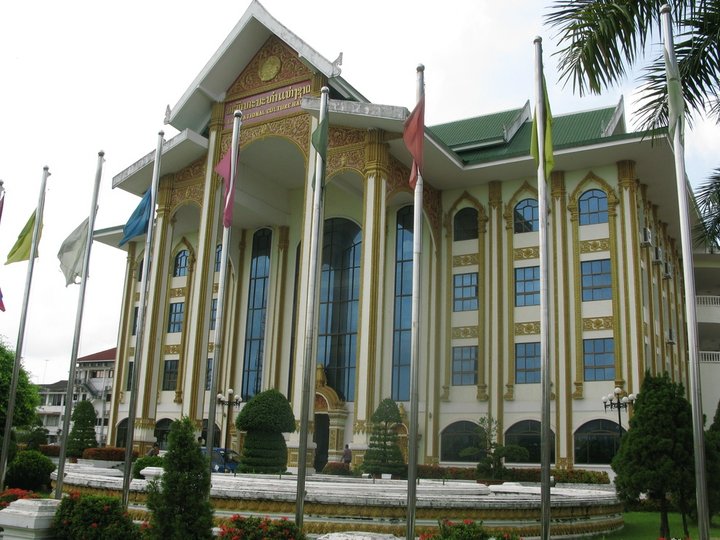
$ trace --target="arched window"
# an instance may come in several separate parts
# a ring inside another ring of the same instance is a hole
[[[460,455],[463,450],[469,448],[478,448],[480,444],[480,433],[478,424],[468,421],[458,421],[447,426],[441,433],[441,455],[440,460],[444,462],[477,462],[483,456],[474,455],[464,456]]]
[[[214,272],[219,272],[220,270],[221,262],[222,248],[222,244],[218,244],[216,247],[215,252]]]
[[[118,423],[116,430],[117,435],[116,436],[116,442],[115,446],[119,448],[125,448],[127,439],[127,430],[128,420],[129,419],[125,418]]]
[[[138,282],[142,281],[144,263],[144,259],[141,259],[138,264],[137,269],[137,280]]]
[[[362,235],[360,227],[351,221],[343,218],[333,218],[325,221],[320,286],[317,355],[317,362],[325,366],[328,383],[342,399],[349,402],[354,401],[355,378],[357,343],[357,327],[360,279],[361,239]]]
[[[453,232],[453,237],[454,241],[458,241],[476,239],[478,238],[478,211],[474,208],[468,207],[460,210],[454,215]]]
[[[395,284],[393,324],[392,375],[392,387],[391,396],[394,401],[408,401],[410,396],[411,332],[412,288],[413,260],[413,206],[407,206],[397,211],[396,222],[395,277]]]
[[[154,435],[158,444],[160,445],[160,449],[167,449],[168,442],[168,438],[172,421],[171,419],[165,418],[155,423]]]
[[[179,251],[175,257],[174,264],[173,273],[173,277],[179,277],[186,276],[188,271],[189,258],[189,254],[188,250],[184,249]]]
[[[268,229],[260,229],[253,236],[253,243],[250,270],[247,313],[242,386],[241,397],[245,402],[261,391],[265,331],[265,325],[270,272],[270,257],[272,238],[272,231]]]
[[[518,202],[515,206],[513,216],[514,214],[514,233],[535,232],[539,230],[539,220],[538,201],[533,198],[527,198]]]
[[[523,420],[512,425],[505,433],[504,441],[505,445],[516,445],[525,448],[528,452],[529,456],[527,460],[528,463],[540,463],[541,457],[541,423],[535,420]],[[551,448],[551,462],[555,462],[555,434],[551,430],[550,450]],[[506,457],[506,462],[515,462],[510,459]]]
[[[579,225],[588,225],[608,222],[608,202],[606,193],[598,189],[590,189],[582,194],[579,199]]]
[[[620,427],[617,423],[603,419],[587,422],[578,428],[574,434],[575,464],[609,464],[619,448],[620,439],[625,430]]]

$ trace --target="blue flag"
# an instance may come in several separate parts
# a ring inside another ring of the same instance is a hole
[[[151,191],[149,188],[143,196],[139,204],[132,214],[123,228],[123,237],[119,243],[119,246],[122,246],[130,240],[147,232],[151,214]]]

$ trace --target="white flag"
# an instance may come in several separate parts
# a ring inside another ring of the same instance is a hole
[[[60,266],[66,280],[66,286],[73,284],[77,284],[76,278],[82,276],[82,270],[87,242],[87,238],[89,226],[89,218],[86,218],[63,242],[58,253],[58,258],[60,261]]]

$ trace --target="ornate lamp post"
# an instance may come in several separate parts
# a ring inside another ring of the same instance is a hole
[[[217,394],[217,403],[222,407],[227,406],[227,419],[225,443],[225,448],[230,448],[230,435],[232,416],[232,412],[233,406],[238,407],[242,402],[242,397],[233,397],[234,393],[233,388],[227,389],[227,398],[221,394]]]
[[[626,396],[622,396],[623,392],[622,388],[616,387],[613,392],[609,393],[607,396],[603,396],[602,401],[606,412],[609,408],[610,410],[617,409],[618,413],[618,433],[620,438],[622,433],[621,416],[621,410],[628,410],[630,405],[633,404],[637,396],[632,393]]]

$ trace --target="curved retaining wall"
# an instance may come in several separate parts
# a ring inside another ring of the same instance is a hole
[[[437,522],[444,519],[457,520],[470,519],[483,522],[487,529],[498,531],[513,529],[525,539],[540,536],[540,486],[510,483],[488,486],[467,481],[422,480],[417,485],[416,529],[417,535],[437,529]],[[404,536],[407,498],[406,480],[378,480],[318,475],[307,478],[304,508],[304,527],[306,532],[316,534],[347,531],[367,531]],[[274,518],[285,517],[294,520],[296,495],[296,476],[285,476],[212,474],[211,498],[218,523],[236,513],[266,515]],[[622,508],[612,489],[595,486],[564,486],[551,488],[551,533],[553,538],[569,538],[613,531],[623,527]],[[117,472],[105,469],[71,466],[65,470],[64,491],[121,495],[123,478]],[[147,480],[133,480],[130,489],[131,513],[135,519],[144,519],[148,516],[144,505]],[[149,478],[160,475],[163,469],[149,468],[142,472]]]

